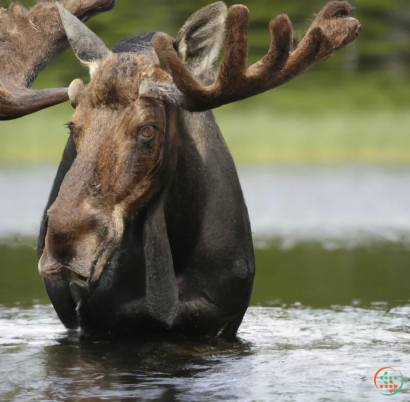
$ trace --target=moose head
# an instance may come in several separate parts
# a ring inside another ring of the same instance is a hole
[[[29,10],[18,4],[13,4],[7,9],[0,9],[0,20],[1,24],[0,35],[0,120],[8,120],[17,118],[69,100],[66,88],[40,90],[35,91],[29,89],[39,73],[58,56],[70,46],[68,41],[57,10],[56,3],[52,2],[41,2]],[[107,11],[113,8],[116,0],[63,0],[61,4],[84,22],[96,14]]]
[[[211,334],[233,334],[236,330],[249,303],[254,273],[254,257],[248,216],[234,165],[213,117],[211,109],[259,94],[288,82],[354,40],[361,32],[361,25],[351,15],[352,7],[346,2],[331,2],[324,7],[297,48],[293,49],[292,27],[287,15],[280,15],[270,23],[271,43],[267,56],[248,68],[247,63],[249,11],[245,6],[233,6],[228,10],[221,1],[202,9],[188,20],[174,41],[164,33],[136,35],[119,42],[111,52],[99,38],[66,10],[59,6],[62,21],[73,49],[80,61],[90,68],[91,82],[87,85],[77,79],[70,85],[68,93],[75,112],[70,125],[70,138],[48,205],[39,244],[39,271],[46,279],[50,295],[61,319],[70,325],[90,326],[110,331],[119,324],[119,316],[129,323],[143,316],[160,322],[169,329],[192,327],[193,316],[212,317]],[[212,75],[227,30],[222,64],[216,80]],[[103,319],[100,302],[109,312]],[[67,300],[58,306],[63,293]],[[231,301],[235,293],[240,300]]]

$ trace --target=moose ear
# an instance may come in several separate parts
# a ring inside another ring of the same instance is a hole
[[[189,18],[179,32],[174,42],[174,46],[180,57],[186,64],[193,75],[201,84],[206,85],[212,84],[215,78],[215,73],[213,68],[216,63],[224,41],[225,35],[226,21],[228,10],[226,5],[222,2],[218,2],[207,6],[194,14]]]
[[[91,78],[101,62],[110,56],[111,52],[97,35],[88,28],[76,17],[57,3],[57,5],[61,19],[69,41],[76,55],[81,62],[90,68],[90,74]]]

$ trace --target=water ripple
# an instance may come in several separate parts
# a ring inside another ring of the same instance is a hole
[[[60,324],[51,306],[35,306],[31,308],[0,308],[0,399],[21,401],[44,400],[90,400],[96,398],[118,401],[133,398],[150,401],[213,401],[217,400],[260,401],[321,401],[330,400],[385,401],[373,385],[373,376],[379,368],[390,365],[400,370],[405,377],[405,385],[401,393],[395,396],[396,401],[409,401],[410,395],[407,385],[410,373],[410,305],[385,309],[373,308],[367,309],[350,306],[335,306],[329,309],[313,309],[305,307],[253,307],[249,309],[239,333],[238,343],[212,342],[205,344],[166,342],[135,343],[131,342],[101,342],[93,343],[80,341],[76,332],[67,332]]]

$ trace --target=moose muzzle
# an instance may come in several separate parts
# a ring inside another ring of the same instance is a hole
[[[42,276],[51,280],[62,280],[66,282],[77,281],[85,283],[98,279],[106,263],[118,244],[123,232],[123,226],[121,216],[115,208],[110,208],[106,205],[102,205],[92,193],[92,187],[96,185],[93,180],[85,178],[83,173],[83,180],[79,180],[80,175],[73,163],[72,169],[67,175],[60,190],[59,196],[47,212],[47,232],[44,251],[39,263],[39,271]]]

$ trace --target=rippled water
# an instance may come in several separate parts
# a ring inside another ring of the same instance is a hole
[[[410,169],[281,167],[277,168],[241,168],[240,173],[255,233],[257,273],[252,304],[239,331],[237,343],[195,343],[171,341],[93,343],[81,340],[76,332],[68,332],[62,327],[49,303],[41,280],[36,271],[35,236],[42,210],[53,176],[53,167],[31,170],[0,170],[0,320],[0,401],[96,401],[100,400],[197,401],[382,401],[387,398],[379,394],[373,382],[374,375],[381,367],[391,366],[404,374],[404,386],[400,393],[390,398],[394,401],[410,401],[410,242]]]
[[[68,333],[63,329],[50,306],[35,306],[29,309],[0,309],[0,369],[1,377],[0,394],[3,400],[29,401],[52,400],[93,400],[106,399],[117,401],[129,399],[175,401],[213,401],[218,400],[267,401],[383,401],[385,397],[378,393],[372,381],[377,369],[390,364],[400,369],[408,383],[410,370],[410,306],[388,309],[386,305],[371,309],[335,306],[329,309],[313,309],[301,307],[277,308],[250,308],[239,333],[239,342],[232,344],[199,344],[164,342],[138,344],[129,342],[107,343],[87,343],[79,341],[77,335]],[[410,401],[410,390],[405,388],[393,398],[397,401]]]

